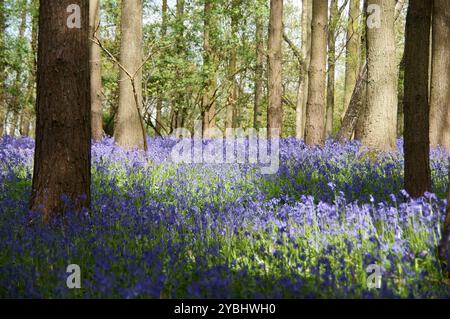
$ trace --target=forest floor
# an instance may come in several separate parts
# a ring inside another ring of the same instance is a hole
[[[37,215],[27,210],[31,187],[34,141],[28,138],[16,139],[7,137],[0,140],[0,297],[47,298],[88,298],[111,297],[134,298],[297,298],[354,297],[381,298],[450,297],[450,289],[444,285],[437,258],[436,249],[446,205],[445,193],[448,182],[448,153],[434,149],[431,156],[433,193],[412,201],[403,190],[403,160],[401,140],[397,153],[375,155],[364,152],[357,142],[340,145],[328,141],[325,147],[313,149],[294,139],[282,140],[280,147],[280,165],[275,175],[263,175],[255,164],[175,164],[168,159],[176,141],[171,139],[149,139],[149,153],[119,149],[110,138],[94,145],[92,151],[92,207],[81,214],[71,214],[69,201],[65,217],[51,225],[28,222]],[[66,285],[68,264],[78,264],[81,270],[81,289],[68,289]]]

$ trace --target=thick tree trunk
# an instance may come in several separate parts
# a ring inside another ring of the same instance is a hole
[[[302,19],[301,23],[302,33],[302,45],[301,49],[304,60],[304,68],[305,74],[303,81],[300,82],[297,95],[296,114],[296,139],[303,139],[305,134],[306,114],[306,109],[308,90],[308,82],[309,84],[308,72],[310,64],[311,56],[310,52],[311,50],[311,31],[312,9],[312,0],[302,0]]]
[[[272,136],[271,131],[273,129],[278,129],[280,137],[282,133],[282,121],[283,117],[282,98],[282,45],[283,23],[283,0],[271,0],[270,3],[269,38],[268,45],[269,64],[268,75],[268,91],[269,99],[267,124],[268,136],[269,138],[278,136]]]
[[[32,210],[43,212],[45,221],[49,221],[53,216],[60,213],[69,208],[66,201],[62,199],[62,195],[67,196],[77,210],[83,207],[89,207],[90,201],[90,182],[91,178],[90,165],[91,127],[90,110],[89,43],[89,7],[87,1],[75,0],[61,0],[56,3],[52,0],[41,0],[39,18],[39,36],[37,90],[37,110],[36,143],[34,159],[34,169],[32,191],[30,206]],[[69,28],[67,24],[68,18],[67,8],[73,8],[73,16],[81,21],[81,28]],[[73,5],[79,6],[80,10],[80,17],[76,17],[78,12]]]
[[[379,13],[380,22],[379,26],[368,24],[367,29],[367,47],[368,69],[367,103],[362,135],[361,139],[363,144],[370,148],[380,150],[392,150],[396,148],[396,132],[398,99],[397,96],[397,83],[398,71],[395,50],[395,31],[394,24],[395,2],[391,0],[368,0],[368,9],[372,5],[382,10]],[[375,12],[368,13],[377,20],[377,12],[375,8]]]
[[[120,58],[122,66],[132,75],[136,75],[134,79],[134,88],[130,79],[124,70],[120,70],[120,85],[119,106],[115,121],[114,137],[117,143],[124,148],[139,148],[144,149],[146,145],[143,137],[144,133],[141,123],[142,101],[142,70],[138,70],[143,61],[143,50],[142,46],[143,34],[143,5],[142,0],[134,0],[132,1],[122,1],[121,30],[121,41]]]
[[[431,143],[432,147],[443,146],[450,152],[450,56],[450,17],[449,2],[446,0],[434,0],[433,14],[432,53],[431,95],[430,98],[430,135]]]
[[[335,74],[336,52],[335,53],[336,45],[336,34],[339,17],[338,16],[338,0],[331,0],[330,7],[330,21],[328,31],[328,62],[327,97],[326,120],[325,132],[327,137],[331,136],[333,129],[333,119],[334,113],[335,95],[334,97],[335,89]]]
[[[92,138],[97,141],[102,139],[103,135],[103,125],[102,102],[102,89],[101,66],[101,48],[93,41],[91,41],[90,60],[91,87],[90,92],[91,96]],[[90,0],[90,36],[92,40],[99,36],[99,0]]]
[[[404,136],[405,170],[405,188],[412,197],[418,197],[431,190],[431,173],[429,156],[430,152],[429,123],[429,102],[428,98],[429,72],[429,53],[432,3],[427,1],[410,1],[406,22],[405,41],[405,59],[404,104],[405,129]]]
[[[313,1],[312,29],[311,60],[309,71],[309,83],[306,122],[305,142],[309,145],[323,145],[325,140],[324,135],[326,103],[325,93],[326,77],[327,47],[328,10],[327,1]]]
[[[262,15],[258,11],[256,19],[256,59],[255,82],[254,112],[253,125],[255,129],[260,129],[262,125],[262,115],[263,87],[263,76],[264,68],[263,70],[264,56],[264,38],[263,23],[263,19]]]
[[[344,116],[350,103],[357,80],[360,64],[361,39],[360,24],[360,17],[361,13],[360,4],[360,0],[350,0],[350,7],[347,25],[346,38],[346,52],[345,75],[344,98],[344,107],[343,114]]]

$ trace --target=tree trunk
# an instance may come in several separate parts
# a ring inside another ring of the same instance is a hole
[[[269,98],[267,128],[269,138],[278,136],[272,136],[271,131],[273,129],[279,129],[279,137],[281,137],[282,131],[283,108],[282,107],[282,45],[283,23],[283,0],[271,0],[270,3],[269,38],[268,43],[268,62],[269,66],[268,71],[268,92]]]
[[[443,146],[450,152],[450,60],[449,56],[450,48],[450,17],[449,2],[445,0],[434,0],[433,14],[432,53],[431,95],[430,98],[430,135],[431,143],[432,147]]]
[[[101,66],[101,48],[91,40],[90,59],[91,88],[90,91],[91,96],[92,130],[92,138],[97,141],[103,139],[103,126],[102,103],[102,89]],[[90,0],[90,37],[93,39],[99,36],[99,32],[98,32],[100,24],[99,17],[99,0]]]
[[[87,1],[75,0],[61,0],[56,3],[52,0],[41,0],[39,16],[38,70],[37,83],[37,111],[36,142],[34,160],[34,169],[32,191],[30,206],[32,210],[43,212],[45,221],[49,221],[54,216],[61,213],[66,209],[77,210],[83,207],[89,207],[90,201],[90,186],[91,174],[90,170],[91,124],[90,114],[89,37],[89,7]],[[81,9],[78,16],[78,10],[74,9],[72,15],[81,20],[81,28],[69,28],[67,24],[68,18],[71,14],[67,13],[67,9],[75,5]],[[68,208],[68,202],[62,199],[62,195],[66,196],[74,207]]]
[[[325,140],[324,133],[326,105],[325,91],[326,79],[327,46],[328,10],[327,1],[313,1],[311,56],[311,62],[309,70],[309,83],[306,122],[305,142],[309,145],[323,145]]]
[[[356,83],[360,65],[361,38],[360,29],[360,17],[361,13],[360,4],[360,0],[350,0],[350,7],[347,25],[346,44],[345,79],[343,113],[344,116],[350,103]]]
[[[160,136],[161,134],[162,127],[161,123],[162,119],[162,113],[163,101],[162,92],[158,91],[158,97],[156,107],[156,121],[155,126],[156,134]],[[168,13],[168,4],[167,0],[163,0],[162,3],[162,13],[161,34],[161,38],[164,42],[166,35],[167,31]]]
[[[120,70],[120,85],[119,106],[115,121],[114,137],[117,143],[124,148],[145,148],[145,142],[143,137],[144,133],[141,123],[142,97],[142,69],[138,70],[143,61],[143,50],[142,46],[143,34],[143,5],[142,0],[135,0],[133,1],[122,1],[121,30],[121,41],[120,58],[122,66],[132,75],[136,75],[134,79],[134,89],[131,80],[124,70]]]
[[[302,55],[304,59],[304,66],[300,72],[305,72],[304,77],[298,77],[304,80],[300,81],[297,95],[296,112],[296,138],[300,140],[304,138],[305,131],[306,115],[306,107],[308,88],[308,73],[311,57],[310,53],[311,47],[311,30],[312,8],[312,0],[302,0],[302,16],[301,20],[302,44],[301,49]]]
[[[254,112],[253,125],[256,130],[260,129],[262,125],[262,121],[261,117],[263,96],[263,81],[264,65],[263,67],[264,59],[264,42],[263,17],[258,11],[256,19],[256,58],[255,81],[255,85]]]
[[[410,1],[406,22],[405,41],[405,60],[404,105],[405,128],[404,137],[405,169],[405,188],[412,197],[418,197],[431,190],[431,173],[429,156],[430,152],[429,121],[429,103],[428,96],[429,74],[430,34],[432,3],[428,1]]]
[[[368,69],[367,100],[366,111],[361,139],[362,143],[370,148],[380,150],[394,150],[396,147],[396,132],[398,99],[397,96],[397,82],[398,72],[395,47],[395,31],[394,24],[395,2],[391,0],[368,0],[368,8],[374,5],[381,9],[379,13],[380,22],[379,26],[371,25],[367,27],[367,47]],[[369,12],[370,18],[377,17],[377,11],[373,12]]]
[[[336,36],[337,26],[339,21],[338,10],[338,0],[331,0],[330,7],[330,20],[328,34],[328,70],[327,77],[328,75],[327,86],[327,100],[326,117],[326,121],[325,132],[327,137],[330,137],[333,131],[333,119],[334,113],[335,95],[334,97],[335,89],[335,74],[336,52],[335,53],[336,45]]]
[[[3,54],[0,54],[0,138],[6,132],[5,128],[6,110],[7,112],[5,99],[6,83],[6,60]],[[6,34],[5,36],[6,31],[5,2],[4,0],[0,0],[0,52],[5,52],[5,40]]]

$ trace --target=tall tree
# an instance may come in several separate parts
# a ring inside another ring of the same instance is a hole
[[[416,197],[422,196],[426,192],[431,190],[431,173],[429,156],[430,152],[429,121],[429,101],[428,97],[429,81],[430,28],[431,24],[432,2],[426,1],[411,0],[409,4],[406,22],[405,41],[405,68],[404,91],[404,115],[405,119],[404,138],[405,168],[405,188],[411,196]]]
[[[23,108],[23,103],[24,101],[22,92],[24,67],[23,62],[24,58],[23,55],[25,50],[26,42],[25,36],[26,26],[26,22],[28,10],[28,0],[21,1],[21,10],[20,25],[19,27],[17,52],[18,58],[18,63],[14,66],[16,75],[13,84],[13,91],[10,109],[13,115],[9,134],[13,137],[16,133],[17,129],[19,125],[19,116]]]
[[[102,88],[101,65],[101,47],[93,41],[91,41],[90,60],[91,88],[90,90],[91,94],[92,138],[95,140],[101,140],[103,136],[103,125],[102,102]],[[89,0],[90,8],[90,37],[93,39],[99,36],[99,29],[100,25],[99,14],[99,0]]]
[[[330,13],[328,33],[328,67],[327,78],[327,99],[326,116],[326,120],[325,131],[327,136],[331,136],[333,129],[333,121],[335,98],[335,74],[336,66],[335,68],[336,58],[336,36],[339,19],[338,0],[331,0],[330,5]]]
[[[6,79],[6,65],[5,52],[6,52],[5,48],[6,26],[5,2],[4,0],[0,0],[0,138],[4,134],[5,130],[6,105],[5,100],[5,95],[6,87],[5,89]]]
[[[367,0],[369,13],[367,24],[367,55],[368,77],[366,106],[364,112],[363,127],[361,139],[362,143],[372,149],[385,150],[392,150],[396,148],[397,101],[397,82],[398,70],[395,51],[395,32],[394,23],[395,1],[389,0]]]
[[[257,129],[261,128],[261,116],[263,96],[263,84],[264,62],[264,26],[263,16],[259,9],[256,14],[255,22],[256,28],[256,33],[255,37],[256,45],[256,58],[255,81],[254,113],[253,124],[254,128]],[[259,4],[263,5],[264,1],[258,1]]]
[[[347,25],[346,38],[346,51],[345,74],[344,99],[344,107],[343,114],[345,114],[350,102],[356,83],[358,75],[360,63],[361,39],[360,29],[361,1],[359,0],[350,0],[350,6]]]
[[[34,170],[30,205],[31,209],[43,212],[46,221],[64,210],[66,203],[62,199],[62,195],[68,196],[75,208],[90,207],[90,152],[91,142],[89,52],[89,4],[84,0],[61,0],[56,3],[52,0],[41,0],[39,14],[38,74],[37,79],[37,108],[36,141],[34,160]]]
[[[164,92],[158,92],[158,97],[156,107],[156,121],[155,126],[156,134],[161,135],[162,123],[161,125],[162,117],[163,100],[162,93]],[[161,33],[161,38],[164,42],[166,35],[167,31],[168,15],[168,2],[167,0],[163,0],[162,3],[162,12]]]
[[[282,105],[282,45],[283,23],[283,0],[271,0],[270,3],[269,38],[268,43],[268,66],[268,93],[269,97],[268,114],[267,126],[268,132],[268,137],[273,137],[271,133],[271,129],[278,129],[281,137],[282,129],[283,110]]]
[[[432,26],[432,62],[431,85],[430,108],[430,132],[431,146],[436,147],[439,145],[443,146],[450,151],[450,66],[450,60],[449,56],[450,48],[450,17],[449,2],[445,0],[434,0]]]
[[[311,57],[310,53],[311,47],[311,31],[312,9],[313,0],[302,0],[301,35],[302,41],[301,52],[304,59],[304,67],[299,71],[305,73],[299,84],[297,95],[296,112],[296,139],[303,139],[305,133],[306,113],[306,109],[309,78],[308,73]]]
[[[306,123],[305,142],[309,145],[313,145],[324,144],[324,136],[326,101],[325,95],[326,77],[327,47],[328,10],[327,1],[313,1],[312,24],[311,61],[309,71],[308,99],[307,106]]]
[[[114,137],[117,143],[124,148],[146,148],[145,133],[141,120],[142,108],[142,69],[140,69],[143,61],[143,49],[142,45],[143,37],[143,5],[142,0],[134,0],[132,1],[122,1],[121,28],[121,37],[120,60],[121,64],[125,70],[121,69],[120,74],[120,85],[119,105],[115,121]],[[135,78],[130,79],[127,72]]]
[[[203,95],[202,106],[203,128],[204,134],[206,134],[206,130],[215,126],[216,99],[217,79],[216,80],[217,74],[217,55],[214,38],[216,36],[216,20],[214,11],[215,9],[214,1],[209,0],[205,0],[204,7],[204,37],[203,41],[204,59],[204,71],[207,78],[205,91]]]

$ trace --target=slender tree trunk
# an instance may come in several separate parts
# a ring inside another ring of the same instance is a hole
[[[336,38],[337,26],[339,21],[338,12],[338,0],[331,0],[330,7],[330,20],[328,34],[328,70],[327,77],[328,75],[327,86],[327,98],[326,121],[325,132],[328,137],[332,135],[333,129],[333,119],[334,113],[335,95],[334,97],[335,89],[335,74],[336,52],[335,53],[336,45]]]
[[[313,1],[312,27],[311,60],[309,71],[309,81],[306,125],[305,142],[309,145],[323,145],[325,140],[324,136],[326,104],[325,92],[326,80],[327,44],[328,12],[327,1]]]
[[[18,126],[20,127],[19,116],[23,107],[22,106],[23,99],[20,98],[23,96],[22,91],[22,66],[18,66],[16,70],[16,76],[13,85],[14,90],[13,97],[11,103],[11,109],[13,116],[9,135],[15,136]],[[19,28],[18,41],[20,46],[24,45],[25,40],[26,22],[27,13],[28,9],[28,1],[26,1],[22,9],[21,16],[21,22]],[[18,52],[20,60],[23,60],[22,53],[21,55],[22,50],[20,48]]]
[[[134,88],[130,79],[124,70],[120,70],[120,85],[119,106],[115,121],[114,137],[117,143],[124,148],[145,148],[145,142],[142,136],[146,134],[142,130],[141,122],[142,102],[142,70],[138,70],[142,63],[143,59],[143,50],[142,46],[143,36],[143,5],[142,0],[134,0],[132,1],[122,1],[121,30],[121,41],[120,58],[122,66],[132,75],[136,75],[134,79]]]
[[[278,129],[280,137],[282,133],[282,121],[283,117],[282,98],[282,45],[283,23],[283,0],[270,0],[270,7],[269,33],[268,50],[269,59],[268,86],[269,98],[267,128],[268,130],[268,138],[275,137],[271,133],[271,129]]]
[[[103,125],[102,102],[102,89],[101,66],[101,48],[91,40],[90,60],[91,72],[90,70],[91,78],[91,87],[90,92],[91,96],[92,130],[92,138],[97,141],[102,139],[103,135]],[[99,32],[98,32],[100,24],[99,15],[99,0],[90,0],[90,37],[93,39],[99,36]]]
[[[306,112],[306,107],[308,88],[308,73],[311,57],[310,53],[311,47],[311,31],[312,9],[312,0],[302,0],[302,19],[301,23],[302,41],[301,51],[304,59],[304,69],[299,71],[307,73],[303,77],[303,81],[300,81],[297,95],[296,112],[296,139],[303,139],[305,134]]]
[[[161,135],[162,125],[161,127],[162,116],[163,100],[162,93],[164,92],[158,92],[158,96],[156,108],[156,121],[155,125],[156,133],[157,135]],[[161,39],[165,40],[166,35],[167,31],[168,13],[168,4],[167,0],[163,0],[162,3],[162,13],[161,34]]]
[[[6,112],[7,110],[5,98],[6,84],[6,60],[4,55],[5,49],[6,25],[5,20],[6,20],[5,15],[5,0],[0,0],[0,138],[5,132],[5,126]]]
[[[450,152],[450,56],[450,17],[449,2],[446,0],[434,0],[433,14],[432,49],[432,62],[431,85],[430,108],[430,133],[431,145],[436,148],[439,145],[444,147]]]
[[[61,0],[56,3],[52,0],[40,0],[38,59],[36,143],[35,149],[33,182],[30,206],[32,210],[43,212],[45,221],[49,221],[54,215],[59,214],[66,209],[78,209],[90,206],[90,187],[91,175],[90,171],[91,123],[90,115],[89,36],[89,7],[87,1],[75,0]],[[77,16],[78,11],[74,9],[73,17],[79,18],[81,28],[68,28],[67,21],[71,14],[67,12],[67,8],[73,8],[76,4],[80,9],[80,17]],[[75,208],[69,208],[66,201],[62,200],[62,195],[66,195]]]
[[[257,12],[256,23],[256,60],[255,81],[255,85],[254,112],[253,125],[255,129],[260,129],[262,125],[261,113],[262,109],[263,91],[263,81],[264,65],[263,67],[264,59],[264,41],[263,18],[261,14]]]
[[[360,19],[361,11],[360,7],[361,3],[360,0],[350,0],[350,7],[347,25],[346,44],[346,52],[345,75],[344,100],[344,105],[343,115],[344,115],[349,105],[356,83],[359,70],[360,62],[361,41],[360,24]]]
[[[394,24],[395,2],[390,0],[368,0],[368,9],[373,7],[382,9],[379,13],[380,23],[378,26],[368,22],[367,33],[368,82],[367,89],[367,103],[361,140],[363,144],[373,149],[384,150],[392,150],[396,148],[396,132],[398,99],[397,96],[397,83],[398,71],[395,50],[395,31]],[[378,12],[376,8],[374,12],[369,12],[369,18],[377,20]]]
[[[429,121],[429,102],[428,97],[429,71],[429,53],[432,3],[428,1],[417,1],[412,0],[409,5],[406,23],[405,40],[405,68],[404,109],[405,123],[404,142],[405,164],[405,188],[412,197],[418,197],[431,190],[431,173],[429,156],[430,152]]]

